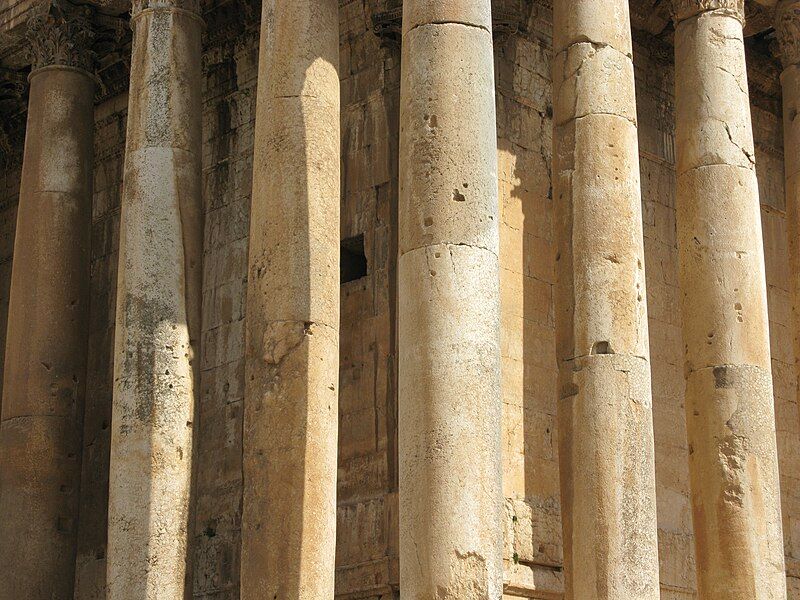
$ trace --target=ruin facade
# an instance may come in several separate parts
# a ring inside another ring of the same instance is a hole
[[[0,574],[0,600],[322,600],[604,600],[800,600],[800,118],[800,1],[790,0],[256,0],[0,0]]]

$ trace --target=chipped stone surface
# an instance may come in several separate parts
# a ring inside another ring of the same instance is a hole
[[[492,59],[492,38],[488,25],[490,2],[431,2],[413,0],[405,2],[400,108],[400,171],[398,282],[399,534],[401,594],[413,598],[476,600],[500,597],[502,591],[501,432],[498,166]]]
[[[696,11],[677,6],[676,63],[677,234],[682,292],[683,340],[685,345],[686,413],[699,596],[703,597],[785,599],[786,589],[771,366],[767,296],[762,232],[741,20],[725,3],[697,2]]]
[[[31,77],[27,137],[20,187],[11,285],[0,434],[0,501],[5,517],[0,520],[0,555],[8,571],[0,596],[5,599],[26,597],[64,599],[72,598],[80,489],[81,451],[89,309],[89,253],[92,180],[92,111],[94,83],[87,73],[74,68],[49,66],[38,70]]]
[[[336,0],[307,0],[295,3],[264,0],[260,50],[249,246],[245,362],[241,592],[242,600],[269,598],[308,600],[334,597],[335,578],[339,343],[339,303],[340,121],[338,7]]]
[[[127,125],[125,168],[120,230],[112,424],[108,512],[107,599],[116,600],[131,598],[183,599],[187,570],[194,443],[195,402],[198,390],[202,252],[201,158],[200,69],[201,23],[197,15],[183,11],[161,9],[140,12],[134,19],[134,37]]]
[[[788,594],[791,599],[800,596],[800,585],[797,578],[797,545],[800,539],[796,518],[793,514],[797,501],[794,464],[789,461],[799,456],[788,452],[796,439],[791,426],[795,416],[796,403],[787,405],[779,400],[781,388],[790,387],[789,398],[797,398],[800,348],[800,265],[800,160],[793,149],[800,141],[800,122],[797,118],[800,102],[800,4],[791,0],[785,0],[777,5],[775,24],[783,66],[780,78],[782,89],[784,168],[786,232],[785,245],[778,246],[788,255],[788,264],[776,272],[782,279],[782,287],[788,288],[789,295],[772,293],[770,298],[771,336],[774,340],[781,333],[783,338],[791,337],[793,344],[792,357],[785,352],[773,355],[773,374],[775,382],[777,431],[781,479],[783,526],[785,542],[787,572],[794,576],[788,580]],[[785,335],[786,328],[777,326],[772,321],[776,296],[780,297],[782,306],[790,305],[790,336]],[[769,232],[769,221],[765,225],[765,239]],[[792,364],[793,370],[784,363],[788,360]],[[768,279],[770,274],[768,257]]]
[[[367,276],[342,285],[341,300],[336,598],[395,600],[398,592],[396,357],[397,148],[399,127],[399,49],[381,49],[381,40],[373,34],[371,17],[384,3],[349,0],[340,3],[342,134],[341,239],[363,234]],[[529,5],[524,30],[494,44],[499,159],[502,394],[504,529],[504,599],[560,598],[563,587],[556,410],[553,203],[550,197],[552,20],[544,3]],[[233,600],[240,597],[242,432],[244,381],[244,315],[258,51],[258,17],[247,16],[246,3],[214,3],[206,9],[203,60],[203,194],[205,214],[200,400],[196,426],[198,478],[191,553],[192,595],[205,600]],[[684,403],[682,321],[675,222],[673,52],[666,40],[633,31],[653,401],[661,597],[665,600],[686,600],[696,595]],[[127,97],[125,93],[96,105],[92,261],[92,292],[76,599],[105,600],[106,524],[117,251]],[[765,252],[785,549],[790,598],[800,598],[800,417],[797,412],[784,202],[782,121],[770,106],[780,106],[775,94],[751,99]],[[4,335],[20,165],[0,168],[0,340]],[[770,59],[758,48],[747,46],[750,74]]]
[[[588,2],[571,3],[558,1],[554,4],[553,115],[553,185],[556,244],[556,355],[559,368],[558,423],[566,598],[659,598],[656,498],[651,391],[635,91],[627,2],[589,6]]]

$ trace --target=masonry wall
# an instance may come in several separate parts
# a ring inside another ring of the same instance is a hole
[[[341,0],[342,156],[342,240],[366,258],[366,273],[342,284],[337,595],[338,599],[396,599],[398,587],[396,385],[397,142],[399,127],[399,48],[382,44],[372,31],[373,1]],[[503,423],[503,489],[506,500],[505,557],[508,598],[556,598],[562,589],[556,412],[556,382],[553,297],[555,250],[552,219],[551,158],[550,12],[543,4],[525,4],[531,10],[523,31],[498,39],[495,45],[501,228]],[[200,403],[198,413],[192,589],[194,597],[212,600],[238,599],[242,484],[243,327],[257,69],[258,13],[246,4],[229,2],[215,7],[206,36],[204,57],[203,164],[205,231]],[[652,365],[662,599],[693,599],[695,588],[683,394],[683,359],[674,206],[673,77],[671,49],[662,41],[636,33],[635,48],[651,359]],[[76,600],[104,599],[106,522],[118,230],[127,100],[125,93],[96,106],[91,322]],[[800,599],[800,416],[797,408],[790,327],[779,98],[773,97],[752,107],[765,242],[785,538],[790,597]],[[14,165],[0,171],[0,342],[4,341],[19,171]]]
[[[89,337],[87,384],[84,425],[80,513],[78,525],[78,550],[76,562],[76,599],[102,600],[105,596],[106,543],[112,396],[113,386],[113,358],[120,210],[127,108],[127,93],[96,105],[95,111],[95,160],[92,221],[90,328]]]
[[[662,48],[648,49],[647,38],[637,40],[634,50],[643,206],[643,223],[653,399],[660,570],[663,600],[691,598],[695,587],[691,511],[689,496],[688,452],[684,412],[683,348],[681,330],[675,215],[675,202],[673,69],[669,65],[671,58]]]
[[[800,598],[800,416],[797,403],[797,386],[792,339],[791,304],[789,293],[789,271],[787,257],[783,160],[783,132],[779,104],[766,103],[770,106],[753,106],[752,111],[764,242],[769,315],[771,359],[774,382],[775,409],[780,477],[784,540],[787,574],[787,586],[790,598]]]
[[[21,154],[0,170],[0,366],[4,359],[10,286],[11,270],[13,255],[14,235],[21,174]],[[2,391],[2,381],[0,377],[0,394]]]
[[[536,4],[526,27],[529,33],[496,40],[495,49],[500,213],[501,335],[503,416],[503,486],[506,499],[506,581],[524,598],[535,589],[558,592],[564,587],[560,567],[562,560],[556,419],[556,375],[554,310],[555,258],[552,191],[550,174],[552,99],[550,76],[551,49],[550,12]]]

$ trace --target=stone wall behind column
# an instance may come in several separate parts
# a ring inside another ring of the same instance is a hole
[[[8,309],[10,293],[10,283],[17,209],[21,176],[21,151],[17,160],[0,167],[0,373],[4,359]],[[0,378],[0,399],[2,396],[2,378]]]
[[[555,333],[553,301],[555,280],[555,244],[550,170],[552,145],[551,32],[549,11],[535,5],[526,33],[495,42],[500,201],[501,329],[503,420],[503,486],[506,499],[506,539],[504,555],[507,581],[513,584],[519,595],[535,588],[553,591],[563,590],[563,578],[558,570],[563,558],[562,551],[557,448]]]
[[[342,104],[342,239],[362,236],[368,274],[342,286],[337,594],[339,598],[393,600],[397,580],[395,298],[399,52],[383,48],[372,32],[372,11],[384,3],[371,0],[340,1]],[[534,4],[525,31],[495,44],[500,185],[504,490],[506,501],[505,559],[510,598],[529,597],[532,586],[559,591],[561,548],[555,414],[556,381],[553,314],[554,254],[550,176],[551,137],[550,16],[547,8]],[[211,600],[238,599],[240,537],[244,311],[258,35],[240,6],[229,4],[232,17],[225,30],[215,26],[217,16],[210,14],[204,54],[203,191],[206,211],[197,489],[193,562],[193,596]],[[635,57],[654,409],[662,600],[686,600],[695,594],[683,402],[683,364],[675,238],[672,49],[636,33]],[[96,110],[91,322],[77,590],[77,600],[103,599],[114,317],[119,210],[127,98],[125,94],[99,103]],[[782,492],[790,597],[800,599],[800,420],[795,399],[784,216],[781,125],[776,98],[753,109],[753,118],[764,231]],[[0,168],[0,341],[4,340],[20,166]]]
[[[113,351],[116,299],[116,283],[119,237],[119,221],[127,112],[127,93],[99,103],[95,109],[95,158],[92,218],[89,340],[84,428],[80,513],[78,528],[78,548],[76,562],[76,597],[80,600],[105,600],[106,543],[112,395],[113,377]]]
[[[671,48],[656,43],[646,36],[635,36],[634,50],[643,210],[643,222],[653,395],[653,411],[655,442],[660,573],[663,600],[680,600],[693,597],[695,586],[693,546],[684,404],[683,352],[680,313],[680,290],[678,286],[678,261],[676,241],[674,147],[674,85]]]
[[[392,588],[399,578],[397,513],[397,453],[396,328],[395,276],[397,253],[397,180],[400,67],[398,48],[381,48],[380,41],[372,32],[372,3],[351,1],[340,2],[342,122],[342,188],[341,239],[357,239],[362,236],[367,275],[341,285],[340,409],[337,544],[337,596],[343,598],[394,598]]]
[[[791,302],[789,294],[789,272],[786,230],[783,167],[783,129],[779,103],[754,101],[751,112],[755,145],[755,154],[764,241],[771,356],[779,464],[785,557],[786,562],[788,597],[792,599],[800,598],[800,416],[798,412],[791,326]]]
[[[206,49],[204,59],[205,83],[203,125],[203,195],[205,210],[203,293],[199,419],[193,578],[195,597],[218,599],[238,598],[242,485],[242,405],[244,389],[244,322],[250,201],[252,182],[252,160],[258,57],[258,36],[254,29]]]
[[[551,581],[542,565],[557,564],[561,557],[555,435],[553,430],[555,386],[552,313],[552,262],[554,258],[549,187],[551,113],[549,11],[535,4],[526,32],[496,46],[501,216],[501,277],[503,297],[504,485],[509,517],[507,524],[507,574],[521,595],[531,579],[545,590]],[[683,354],[680,315],[675,213],[673,58],[671,45],[635,31],[634,45],[652,374],[662,600],[681,600],[695,597],[694,561],[683,393]],[[800,598],[800,537],[797,475],[800,471],[800,418],[797,411],[791,342],[782,173],[782,144],[778,97],[759,98],[752,107],[764,231],[785,535],[789,598]]]

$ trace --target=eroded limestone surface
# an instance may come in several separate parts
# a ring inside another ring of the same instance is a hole
[[[557,253],[556,342],[559,371],[559,441],[562,515],[564,538],[565,596],[570,599],[659,599],[659,585],[652,410],[634,76],[628,2],[583,1],[554,3],[553,113],[553,184]]]
[[[196,13],[161,3],[155,7],[139,6],[132,17],[134,30],[120,232],[115,343],[114,384],[109,485],[107,600],[149,599],[182,600],[189,567],[186,560],[191,533],[190,510],[194,456],[195,405],[199,388],[199,343],[201,304],[202,237],[200,76],[201,20]]]
[[[4,516],[0,520],[0,551],[6,575],[0,594],[3,600],[22,598],[72,599],[81,479],[81,454],[89,309],[89,254],[92,184],[92,112],[95,84],[88,73],[75,67],[50,65],[36,70],[31,77],[27,137],[20,190],[9,311],[0,436],[0,504]]]
[[[502,592],[501,431],[499,320],[499,217],[497,175],[497,153],[490,4],[489,0],[433,3],[421,0],[404,2],[400,119],[400,174],[398,292],[399,519],[400,575],[405,596],[435,600],[474,600],[500,597]]]
[[[484,107],[496,107],[498,266],[454,250],[453,257],[435,240],[458,233],[473,248],[490,240],[465,207],[474,205],[478,219],[494,215],[484,191],[493,189],[472,139],[443,129],[440,110],[426,112],[437,119],[400,120],[401,54],[399,0],[339,0],[341,224],[324,231],[365,262],[353,279],[342,283],[337,373],[311,374],[334,382],[338,398],[336,548],[318,562],[324,574],[335,559],[335,597],[340,600],[396,598],[400,584],[398,486],[398,297],[404,289],[419,290],[420,277],[408,271],[401,286],[397,265],[400,228],[410,224],[409,237],[421,248],[414,268],[439,282],[456,261],[466,271],[499,270],[500,403],[504,600],[535,597],[560,598],[564,587],[560,469],[555,336],[557,231],[551,175],[553,115],[576,113],[598,128],[575,129],[563,155],[581,155],[581,163],[613,180],[615,168],[633,169],[634,159],[586,162],[597,152],[609,153],[597,131],[615,130],[615,150],[631,152],[631,120],[638,140],[647,309],[658,509],[659,581],[663,600],[682,600],[697,594],[684,403],[684,349],[675,210],[674,58],[668,3],[631,2],[637,114],[631,112],[633,97],[619,12],[595,9],[595,2],[573,4],[581,27],[610,36],[607,46],[572,37],[571,51],[553,54],[553,37],[564,46],[546,2],[492,1],[493,55],[494,81],[459,69],[469,86],[451,88],[462,95],[494,87],[496,98],[457,107],[466,122],[483,118]],[[194,87],[202,95],[203,138],[193,142],[202,152],[204,235],[201,342],[196,353],[198,408],[193,427],[196,485],[188,548],[187,594],[206,600],[229,600],[242,594],[243,443],[251,437],[243,425],[245,385],[245,319],[257,90],[260,7],[245,1],[204,3],[203,70]],[[100,90],[95,98],[90,315],[82,457],[75,599],[106,600],[108,487],[120,209],[129,96],[108,83],[109,72],[126,82],[129,47],[115,47],[108,29],[98,32]],[[800,597],[800,495],[800,439],[789,288],[796,280],[786,258],[786,227],[793,228],[790,190],[784,213],[784,173],[794,173],[791,134],[787,131],[785,160],[776,61],[763,35],[746,40],[755,144],[749,149],[737,125],[729,133],[757,162],[769,308],[771,353],[789,598]],[[468,170],[453,169],[437,185],[445,200],[430,214],[423,187],[404,221],[398,222],[400,128],[430,126],[456,148]],[[262,364],[273,372],[305,373],[305,358],[333,344],[325,327],[299,319],[270,325]],[[22,143],[18,143],[10,163],[0,165],[0,339],[4,343],[22,165]],[[609,388],[643,395],[642,359],[627,361],[619,354],[594,354],[592,367],[581,361],[569,376],[596,399]],[[7,156],[10,124],[4,109],[27,73],[27,48],[10,57],[5,37],[0,42],[0,162]],[[418,14],[435,6],[435,21],[463,20],[460,30],[486,29],[487,5],[428,1]],[[740,428],[752,417],[759,428],[764,414],[735,410],[742,378],[733,371],[718,378],[734,387],[712,388],[711,377],[697,386],[715,395]],[[452,571],[451,596],[472,594],[470,574],[483,573],[481,556],[462,551]],[[600,410],[580,413],[579,425],[602,419],[614,437],[643,436],[637,411],[631,421]],[[722,492],[734,501],[749,488],[734,476],[745,447],[735,435],[720,444],[731,479]],[[590,285],[629,288],[643,276],[632,269],[616,278],[614,259],[631,266],[630,252],[607,259]],[[617,210],[582,224],[582,235],[596,245],[630,213]],[[615,327],[612,318],[645,319],[627,300],[593,316],[595,327],[584,336]],[[462,302],[452,301],[453,318],[436,326],[445,344],[460,340]],[[470,354],[487,347],[471,339],[469,349],[458,353],[437,345],[434,360],[470,365]],[[448,295],[471,299],[483,289],[453,278],[444,286]],[[195,0],[142,0],[135,10],[171,7],[194,10]],[[265,276],[285,284],[304,269],[286,272],[275,262]],[[607,339],[591,340],[588,351],[607,352],[623,347]],[[295,248],[279,230],[281,260],[290,260]],[[12,0],[8,15],[16,23],[29,3]],[[492,313],[473,311],[476,327],[489,330]],[[568,75],[554,97],[552,67]],[[154,119],[146,130],[155,139],[166,131]],[[614,193],[627,201],[635,186],[618,185]],[[278,393],[302,394],[295,378]],[[320,28],[310,40],[297,35],[297,44],[319,44]],[[634,454],[617,458],[621,468],[641,459]],[[313,300],[318,308],[334,299],[325,292]],[[713,132],[715,143],[730,139],[722,127]],[[792,95],[784,92],[784,108],[793,116]],[[416,295],[439,299],[430,285]],[[457,49],[473,62],[474,46]],[[300,118],[287,109],[286,127]],[[614,244],[632,244],[630,236],[620,236]],[[458,460],[474,459],[459,446]],[[294,127],[290,136],[302,138],[303,127]],[[748,157],[733,145],[729,156]],[[308,544],[322,541],[306,530]],[[149,80],[164,89],[162,76]],[[377,15],[383,31],[372,30]],[[592,110],[612,113],[596,119]]]
[[[339,311],[340,115],[338,9],[337,0],[304,0],[297,2],[266,0],[263,4],[256,117],[253,186],[250,223],[245,366],[241,596],[244,600],[271,598],[306,600],[334,597],[335,576],[339,342]]]
[[[683,339],[685,347],[686,412],[698,586],[700,597],[727,599],[782,599],[786,597],[780,500],[762,232],[742,29],[741,2],[677,2],[675,49],[676,74],[677,232],[682,292]]]

